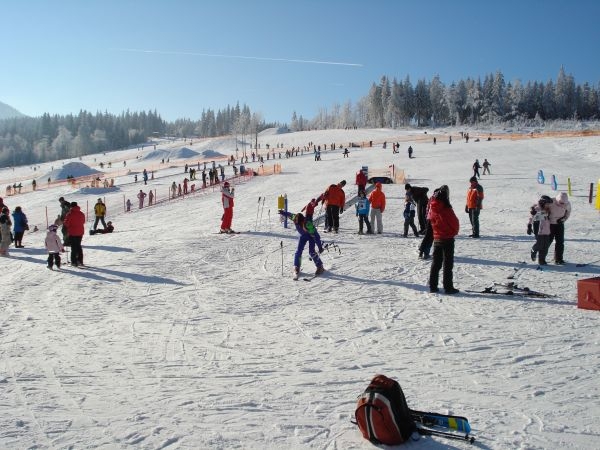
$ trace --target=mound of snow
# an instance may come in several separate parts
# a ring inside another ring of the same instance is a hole
[[[98,188],[94,188],[88,187],[82,188],[74,192],[74,194],[81,194],[88,195],[101,196],[112,193],[119,192],[120,190],[118,187],[115,186],[106,188],[102,187]]]
[[[48,178],[52,180],[64,180],[71,176],[76,178],[81,177],[98,174],[103,174],[103,172],[91,168],[85,164],[80,162],[70,162],[65,164],[60,168],[52,170],[44,176],[39,179],[44,180]]]
[[[169,155],[169,158],[174,159],[187,159],[196,157],[200,154],[198,152],[186,147],[179,148],[181,149],[171,151]]]
[[[220,158],[226,156],[222,154],[213,150],[206,150],[201,153],[201,155],[205,158]]]
[[[285,127],[280,127],[278,128],[269,128],[262,131],[257,135],[262,136],[266,136],[284,134],[290,133],[290,132],[289,128]]]
[[[165,159],[169,157],[169,152],[165,150],[153,150],[147,154],[142,158],[145,160],[160,160]]]

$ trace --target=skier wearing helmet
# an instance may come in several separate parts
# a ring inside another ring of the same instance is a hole
[[[279,214],[290,219],[294,222],[297,231],[300,235],[297,248],[294,257],[294,280],[298,279],[301,267],[301,260],[302,254],[307,242],[309,243],[309,255],[317,269],[315,273],[315,277],[321,274],[325,271],[319,255],[323,250],[323,246],[319,236],[313,223],[305,218],[302,213],[295,214],[283,210],[279,210]]]
[[[231,228],[232,218],[233,218],[234,196],[234,188],[230,186],[229,182],[224,182],[221,190],[222,196],[222,202],[224,211],[223,213],[221,226],[220,233],[235,233]]]

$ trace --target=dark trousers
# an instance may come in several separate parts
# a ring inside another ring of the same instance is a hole
[[[367,214],[359,214],[359,233],[363,233],[363,221],[366,225],[367,229],[367,233],[372,233],[372,230],[370,222]]]
[[[549,248],[554,240],[555,240],[554,260],[557,262],[563,261],[564,249],[564,231],[565,233],[564,223],[559,223],[555,224],[550,224],[550,237],[548,247]]]
[[[327,214],[327,224],[329,231],[333,228],[336,232],[339,228],[339,212],[340,208],[336,205],[328,205],[326,210]]]
[[[103,226],[104,229],[106,229],[106,224],[104,218],[104,216],[96,216],[95,221],[93,227],[94,230],[96,230],[99,222],[101,222]]]
[[[446,290],[454,288],[453,283],[454,244],[454,239],[446,239],[444,240],[435,240],[433,246],[433,255],[430,273],[429,284],[430,288],[438,288],[439,272],[443,266],[443,286]]]
[[[480,209],[478,208],[470,208],[469,211],[469,216],[470,222],[472,226],[472,233],[473,237],[479,237],[479,221]]]
[[[53,267],[53,264],[57,264],[56,265],[59,269],[61,265],[61,258],[59,253],[49,253],[47,260],[48,267],[51,268]]]
[[[404,226],[404,237],[408,237],[408,233],[409,227],[414,231],[415,237],[418,237],[419,233],[414,222],[414,215],[410,215],[408,219],[406,218],[405,217]]]
[[[419,232],[424,233],[427,225],[427,222],[426,215],[428,200],[425,199],[417,201],[417,205],[416,211],[418,219],[419,225]]]
[[[71,265],[78,265],[83,264],[83,254],[81,242],[82,242],[82,236],[70,236],[71,254]]]
[[[422,252],[424,255],[429,256],[433,242],[433,230],[429,221],[426,222],[425,232],[424,236],[419,247],[419,252]]]
[[[534,252],[538,253],[538,262],[541,264],[546,263],[546,259],[549,247],[549,243],[550,235],[542,235],[538,234],[536,237],[536,241],[531,250]]]

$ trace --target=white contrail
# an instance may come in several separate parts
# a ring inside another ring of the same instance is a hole
[[[275,58],[251,56],[227,55],[190,52],[168,51],[121,48],[116,48],[115,51],[130,52],[147,53],[173,55],[198,56],[208,57],[229,58],[237,59],[256,60],[264,61],[283,62],[315,64],[336,65],[358,67],[362,67],[362,64],[354,63],[327,61],[309,60],[293,59]]]

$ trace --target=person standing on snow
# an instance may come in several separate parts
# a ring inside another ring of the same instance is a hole
[[[4,256],[6,257],[10,256],[8,249],[11,243],[11,229],[12,223],[9,216],[9,210],[7,206],[3,206],[0,215],[0,256]]]
[[[405,206],[403,214],[404,219],[404,232],[403,237],[408,237],[408,231],[410,227],[414,233],[415,237],[419,237],[418,231],[414,222],[414,220],[416,213],[416,206],[411,196],[407,193],[405,197]]]
[[[45,239],[45,248],[48,250],[47,267],[52,270],[54,263],[59,270],[61,265],[61,260],[60,253],[64,252],[64,248],[59,236],[57,235],[58,225],[50,225]]]
[[[554,254],[554,260],[556,264],[565,264],[564,257],[564,238],[565,228],[564,224],[570,216],[571,212],[571,205],[565,192],[560,192],[549,206],[550,214],[549,213],[550,227],[550,236],[548,246],[550,246],[554,240],[556,240]]]
[[[298,279],[301,268],[301,260],[302,254],[307,242],[309,243],[309,256],[317,268],[315,274],[317,276],[321,274],[325,271],[319,255],[323,250],[323,246],[318,234],[312,222],[306,220],[302,213],[295,214],[281,210],[279,210],[279,214],[292,220],[296,226],[296,230],[300,235],[296,251],[294,257],[294,279]]]
[[[139,209],[142,209],[144,205],[145,198],[147,194],[142,191],[144,190],[140,189],[139,194],[138,192],[137,197],[139,201]]]
[[[339,227],[339,216],[343,211],[345,203],[345,193],[343,189],[346,184],[346,180],[343,180],[339,183],[330,185],[323,196],[327,203],[326,211],[327,215],[327,231],[338,233]]]
[[[482,206],[482,202],[484,198],[484,189],[478,182],[477,177],[474,176],[470,178],[470,186],[467,192],[465,211],[469,216],[470,222],[472,226],[472,234],[468,237],[476,238],[480,238],[479,221],[479,217]]]
[[[409,183],[405,184],[405,189],[406,193],[410,195],[416,204],[416,214],[419,224],[419,234],[424,234],[426,229],[426,218],[427,210],[429,199],[427,194],[429,190],[427,187],[422,187],[412,186]]]
[[[537,256],[539,265],[547,265],[546,258],[550,242],[550,238],[551,230],[549,217],[550,211],[550,206],[553,201],[550,197],[543,195],[535,206],[535,214],[530,216],[528,226],[528,234],[534,221],[538,223],[538,229],[535,235],[536,241],[531,249],[531,257],[532,261],[535,261]]]
[[[371,192],[368,199],[371,205],[371,224],[372,228],[375,227],[375,220],[377,223],[377,234],[381,234],[383,230],[382,215],[385,209],[386,205],[386,197],[382,190],[382,186],[381,182],[377,182],[375,190]]]
[[[362,168],[356,175],[355,184],[357,185],[358,189],[358,193],[362,192],[366,192],[366,185],[368,181],[367,177],[364,170]]]
[[[21,207],[17,206],[12,214],[13,220],[13,224],[14,240],[15,248],[23,248],[22,242],[23,236],[25,231],[29,229],[27,216],[23,212]]]
[[[369,220],[370,204],[368,199],[366,198],[364,190],[359,190],[358,194],[359,198],[355,206],[356,210],[356,215],[359,219],[359,229],[358,234],[363,234],[363,223],[365,223],[367,228],[367,234],[373,234],[370,221]]]
[[[235,233],[231,228],[233,215],[234,199],[234,188],[232,187],[230,188],[229,182],[224,182],[221,191],[222,195],[223,213],[221,226],[220,233]]]
[[[491,163],[486,159],[485,158],[483,164],[482,162],[483,170],[483,171],[484,176],[487,172],[487,174],[491,174],[490,169]]]
[[[72,202],[69,212],[65,215],[64,223],[70,243],[71,249],[71,265],[74,266],[83,265],[83,260],[82,239],[84,234],[85,222],[85,216],[76,202]]]
[[[430,292],[434,293],[438,291],[439,270],[443,268],[443,284],[446,294],[455,294],[460,291],[454,287],[453,280],[454,246],[454,239],[459,231],[459,222],[453,210],[449,200],[449,191],[448,187],[444,185],[439,188],[434,194],[430,202],[430,208],[429,215],[434,237],[433,249],[433,257],[430,271],[429,284]]]
[[[472,167],[474,172],[473,176],[477,178],[481,178],[480,177],[479,169],[481,168],[481,166],[479,162],[478,159],[476,159]]]
[[[97,229],[98,223],[101,222],[103,226],[104,229],[106,229],[105,217],[106,213],[106,207],[101,198],[98,198],[97,201],[96,205],[94,207],[95,217],[95,221],[93,227],[93,229],[94,233]]]

